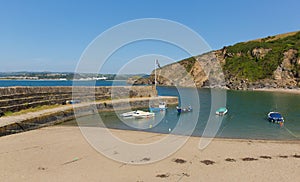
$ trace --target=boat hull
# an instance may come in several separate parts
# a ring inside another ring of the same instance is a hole
[[[284,119],[280,113],[276,112],[272,112],[268,113],[268,119],[270,122],[277,123],[277,124],[284,123]]]
[[[228,110],[227,108],[221,108],[216,111],[216,115],[222,116],[226,114],[227,114]]]
[[[133,114],[133,116],[135,119],[139,119],[150,118],[154,117],[156,115],[153,113],[142,113],[140,114]]]
[[[155,107],[153,108],[149,108],[150,113],[151,112],[156,112],[165,111],[168,109],[166,108],[159,108]]]
[[[182,108],[177,106],[176,108],[178,113],[191,112],[192,112],[193,108],[192,110],[192,107]]]

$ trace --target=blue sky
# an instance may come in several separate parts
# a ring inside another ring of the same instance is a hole
[[[11,71],[74,71],[82,53],[92,40],[106,30],[118,24],[131,20],[143,18],[162,18],[178,22],[192,29],[205,39],[212,49],[218,49],[238,42],[286,32],[300,30],[300,15],[299,10],[300,4],[298,0],[275,1],[267,0],[222,1],[212,0],[203,1],[199,0],[189,1],[135,0],[121,1],[107,0],[100,1],[43,0],[0,0],[0,72]],[[171,47],[163,49],[165,45],[148,44],[138,46],[140,50],[128,47],[128,51],[120,51],[110,63],[100,71],[107,73],[118,72],[117,64],[125,59],[147,53],[147,47],[150,54],[156,53],[152,46],[157,46],[159,54],[164,54],[164,49],[168,56],[175,60],[184,59],[187,55]],[[141,68],[141,72],[148,70]]]

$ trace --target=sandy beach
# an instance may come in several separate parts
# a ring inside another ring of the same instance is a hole
[[[268,92],[281,93],[296,94],[300,94],[300,89],[292,89],[276,88],[277,89],[273,88],[255,88],[257,89],[253,89],[253,91],[263,91]]]
[[[299,172],[300,166],[300,141],[277,141],[245,140],[215,139],[203,150],[198,149],[199,142],[200,138],[194,137],[189,138],[186,144],[175,153],[160,161],[148,164],[136,165],[117,162],[104,156],[91,147],[82,135],[78,127],[72,126],[52,126],[17,134],[6,136],[0,138],[0,177],[1,181],[300,181],[300,176]],[[156,141],[165,136],[165,134],[118,130],[110,130],[114,135],[134,143],[142,143],[146,144],[150,142]],[[146,153],[142,160],[152,160]]]

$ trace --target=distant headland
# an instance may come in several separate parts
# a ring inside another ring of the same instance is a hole
[[[25,72],[0,72],[0,80],[62,80],[60,81],[67,80],[85,81],[98,80],[126,80],[131,77],[135,76],[142,77],[146,75],[142,74],[123,74],[119,75],[115,74],[104,74],[88,73],[84,73],[64,72],[29,72],[23,71]]]

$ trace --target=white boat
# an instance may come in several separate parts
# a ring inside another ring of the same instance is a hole
[[[101,77],[92,77],[84,78],[74,79],[74,81],[92,81],[103,80],[107,80],[107,77],[103,77],[105,76]]]
[[[142,111],[137,111],[135,112],[134,112],[132,116],[137,119],[148,118],[154,117],[155,115],[155,113]]]
[[[150,118],[155,116],[155,113],[147,112],[139,110],[135,110],[137,111],[132,111],[121,114],[122,117],[127,118],[134,118],[139,119],[146,118]]]
[[[122,113],[121,116],[125,118],[129,118],[133,117],[133,114],[138,111],[129,111],[131,112]]]
[[[107,77],[103,76],[101,77],[94,77],[91,79],[96,80],[107,80]]]

